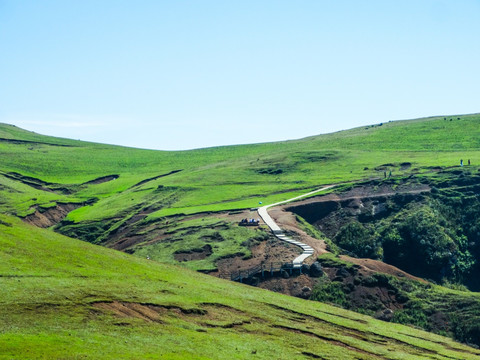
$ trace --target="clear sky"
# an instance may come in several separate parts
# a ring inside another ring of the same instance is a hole
[[[165,150],[294,139],[368,124],[433,115],[480,112],[480,0],[351,0],[223,0],[171,1],[63,0],[0,0],[0,121],[45,134],[106,143]]]

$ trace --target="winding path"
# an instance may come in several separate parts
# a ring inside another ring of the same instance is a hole
[[[268,213],[268,208],[286,203],[300,199],[311,195],[331,188],[336,185],[329,185],[324,187],[308,193],[283,201],[261,207],[258,210],[259,215],[270,228],[275,236],[279,239],[286,242],[300,247],[303,249],[303,253],[299,256],[293,260],[293,268],[300,268],[302,265],[304,260],[314,254],[314,249],[310,246],[301,242],[295,240],[285,235],[283,231],[270,216]]]

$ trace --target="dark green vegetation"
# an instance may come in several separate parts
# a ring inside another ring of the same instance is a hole
[[[378,180],[344,188],[340,195],[341,200],[295,206],[291,208],[314,226],[314,230],[331,239],[335,251],[357,257],[377,259],[445,287],[433,286],[380,274],[363,280],[350,265],[336,263],[333,267],[346,269],[351,272],[349,282],[337,276],[337,281],[328,281],[326,277],[318,284],[312,297],[317,300],[334,303],[343,307],[373,315],[387,309],[393,311],[387,320],[417,326],[427,330],[449,335],[461,341],[480,345],[480,298],[466,289],[479,291],[480,247],[480,176],[476,170],[467,167],[460,169],[451,169],[410,177]],[[371,289],[381,288],[391,296],[382,300],[382,293]],[[450,288],[463,291],[446,290],[445,286]]]
[[[437,171],[458,170],[460,158],[474,160],[463,177],[474,180],[480,153],[479,114],[451,118],[436,118],[387,123],[293,141],[170,152],[142,150],[48,137],[0,124],[0,213],[5,215],[0,218],[2,305],[1,347],[7,359],[18,353],[24,358],[75,358],[79,356],[145,358],[163,355],[167,358],[249,358],[253,354],[266,358],[322,357],[326,358],[421,357],[428,353],[432,358],[442,358],[439,354],[456,358],[473,357],[476,351],[437,337],[339,310],[217,280],[179,268],[147,261],[146,257],[166,263],[181,263],[195,270],[214,271],[221,260],[234,256],[247,260],[252,256],[252,246],[271,238],[265,229],[238,228],[230,217],[242,210],[290,198],[326,184],[342,183],[345,190],[355,180],[384,182],[385,172],[392,172],[392,186],[406,178],[431,184],[433,195],[392,205],[392,211],[373,226],[359,219],[341,229],[339,237],[331,237],[342,247],[361,256],[381,257],[401,267],[407,265],[410,254],[402,255],[395,249],[418,243],[428,260],[422,274],[434,280],[477,286],[470,275],[477,269],[476,184],[441,184],[454,179]],[[476,315],[476,294],[462,293],[464,308],[449,319],[459,327],[444,329],[444,333],[475,344],[475,328],[467,324],[468,314]],[[316,289],[316,297],[331,302],[341,297],[343,306],[354,308],[342,286],[333,284],[327,294]],[[396,320],[436,330],[415,317],[420,313],[430,315],[423,311],[395,312]],[[54,232],[138,255],[132,256],[70,240]],[[414,309],[424,305],[419,292],[408,295]],[[13,216],[44,229],[36,229],[18,222]],[[471,211],[458,212],[456,206],[468,205]],[[312,226],[309,231],[322,235]],[[415,232],[425,232],[420,239]]]
[[[476,291],[480,290],[480,283],[477,275],[480,270],[480,200],[478,196],[480,192],[480,173],[467,169],[442,171],[422,176],[373,181],[368,184],[369,192],[361,196],[346,196],[344,200],[333,203],[318,205],[313,204],[292,208],[308,221],[324,231],[333,242],[347,253],[356,256],[382,260],[414,275],[441,283],[446,281],[452,283],[463,284]],[[409,186],[411,190],[403,192],[394,192],[400,188]],[[355,193],[355,186],[343,193]],[[316,211],[315,207],[323,207],[323,212]]]
[[[420,359],[426,356],[433,359],[474,359],[480,355],[479,351],[445,338],[403,326],[388,324],[362,315],[314,302],[310,302],[231,282],[172,266],[146,260],[69,238],[24,224],[12,217],[0,215],[0,284],[2,291],[0,299],[0,359],[75,359],[79,358],[126,359],[226,359],[245,359],[253,357],[263,359],[311,358],[342,359],[403,358]]]

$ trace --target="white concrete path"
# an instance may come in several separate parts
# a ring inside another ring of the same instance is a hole
[[[310,246],[301,242],[292,239],[285,235],[283,231],[275,222],[268,213],[268,208],[286,203],[297,200],[328,189],[334,187],[334,185],[329,185],[322,188],[287,200],[264,206],[259,208],[258,211],[259,215],[270,228],[275,236],[279,239],[288,243],[290,243],[300,247],[303,249],[303,253],[299,256],[293,260],[293,264],[294,268],[298,268],[302,266],[304,260],[310,256],[314,254],[314,249]]]

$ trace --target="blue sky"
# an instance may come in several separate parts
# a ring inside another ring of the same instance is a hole
[[[292,139],[392,120],[435,115],[480,112],[480,0],[326,1],[319,0],[277,1],[260,0],[222,1],[103,1],[0,0],[0,122],[10,123],[40,133],[77,139],[146,148],[171,150]]]

